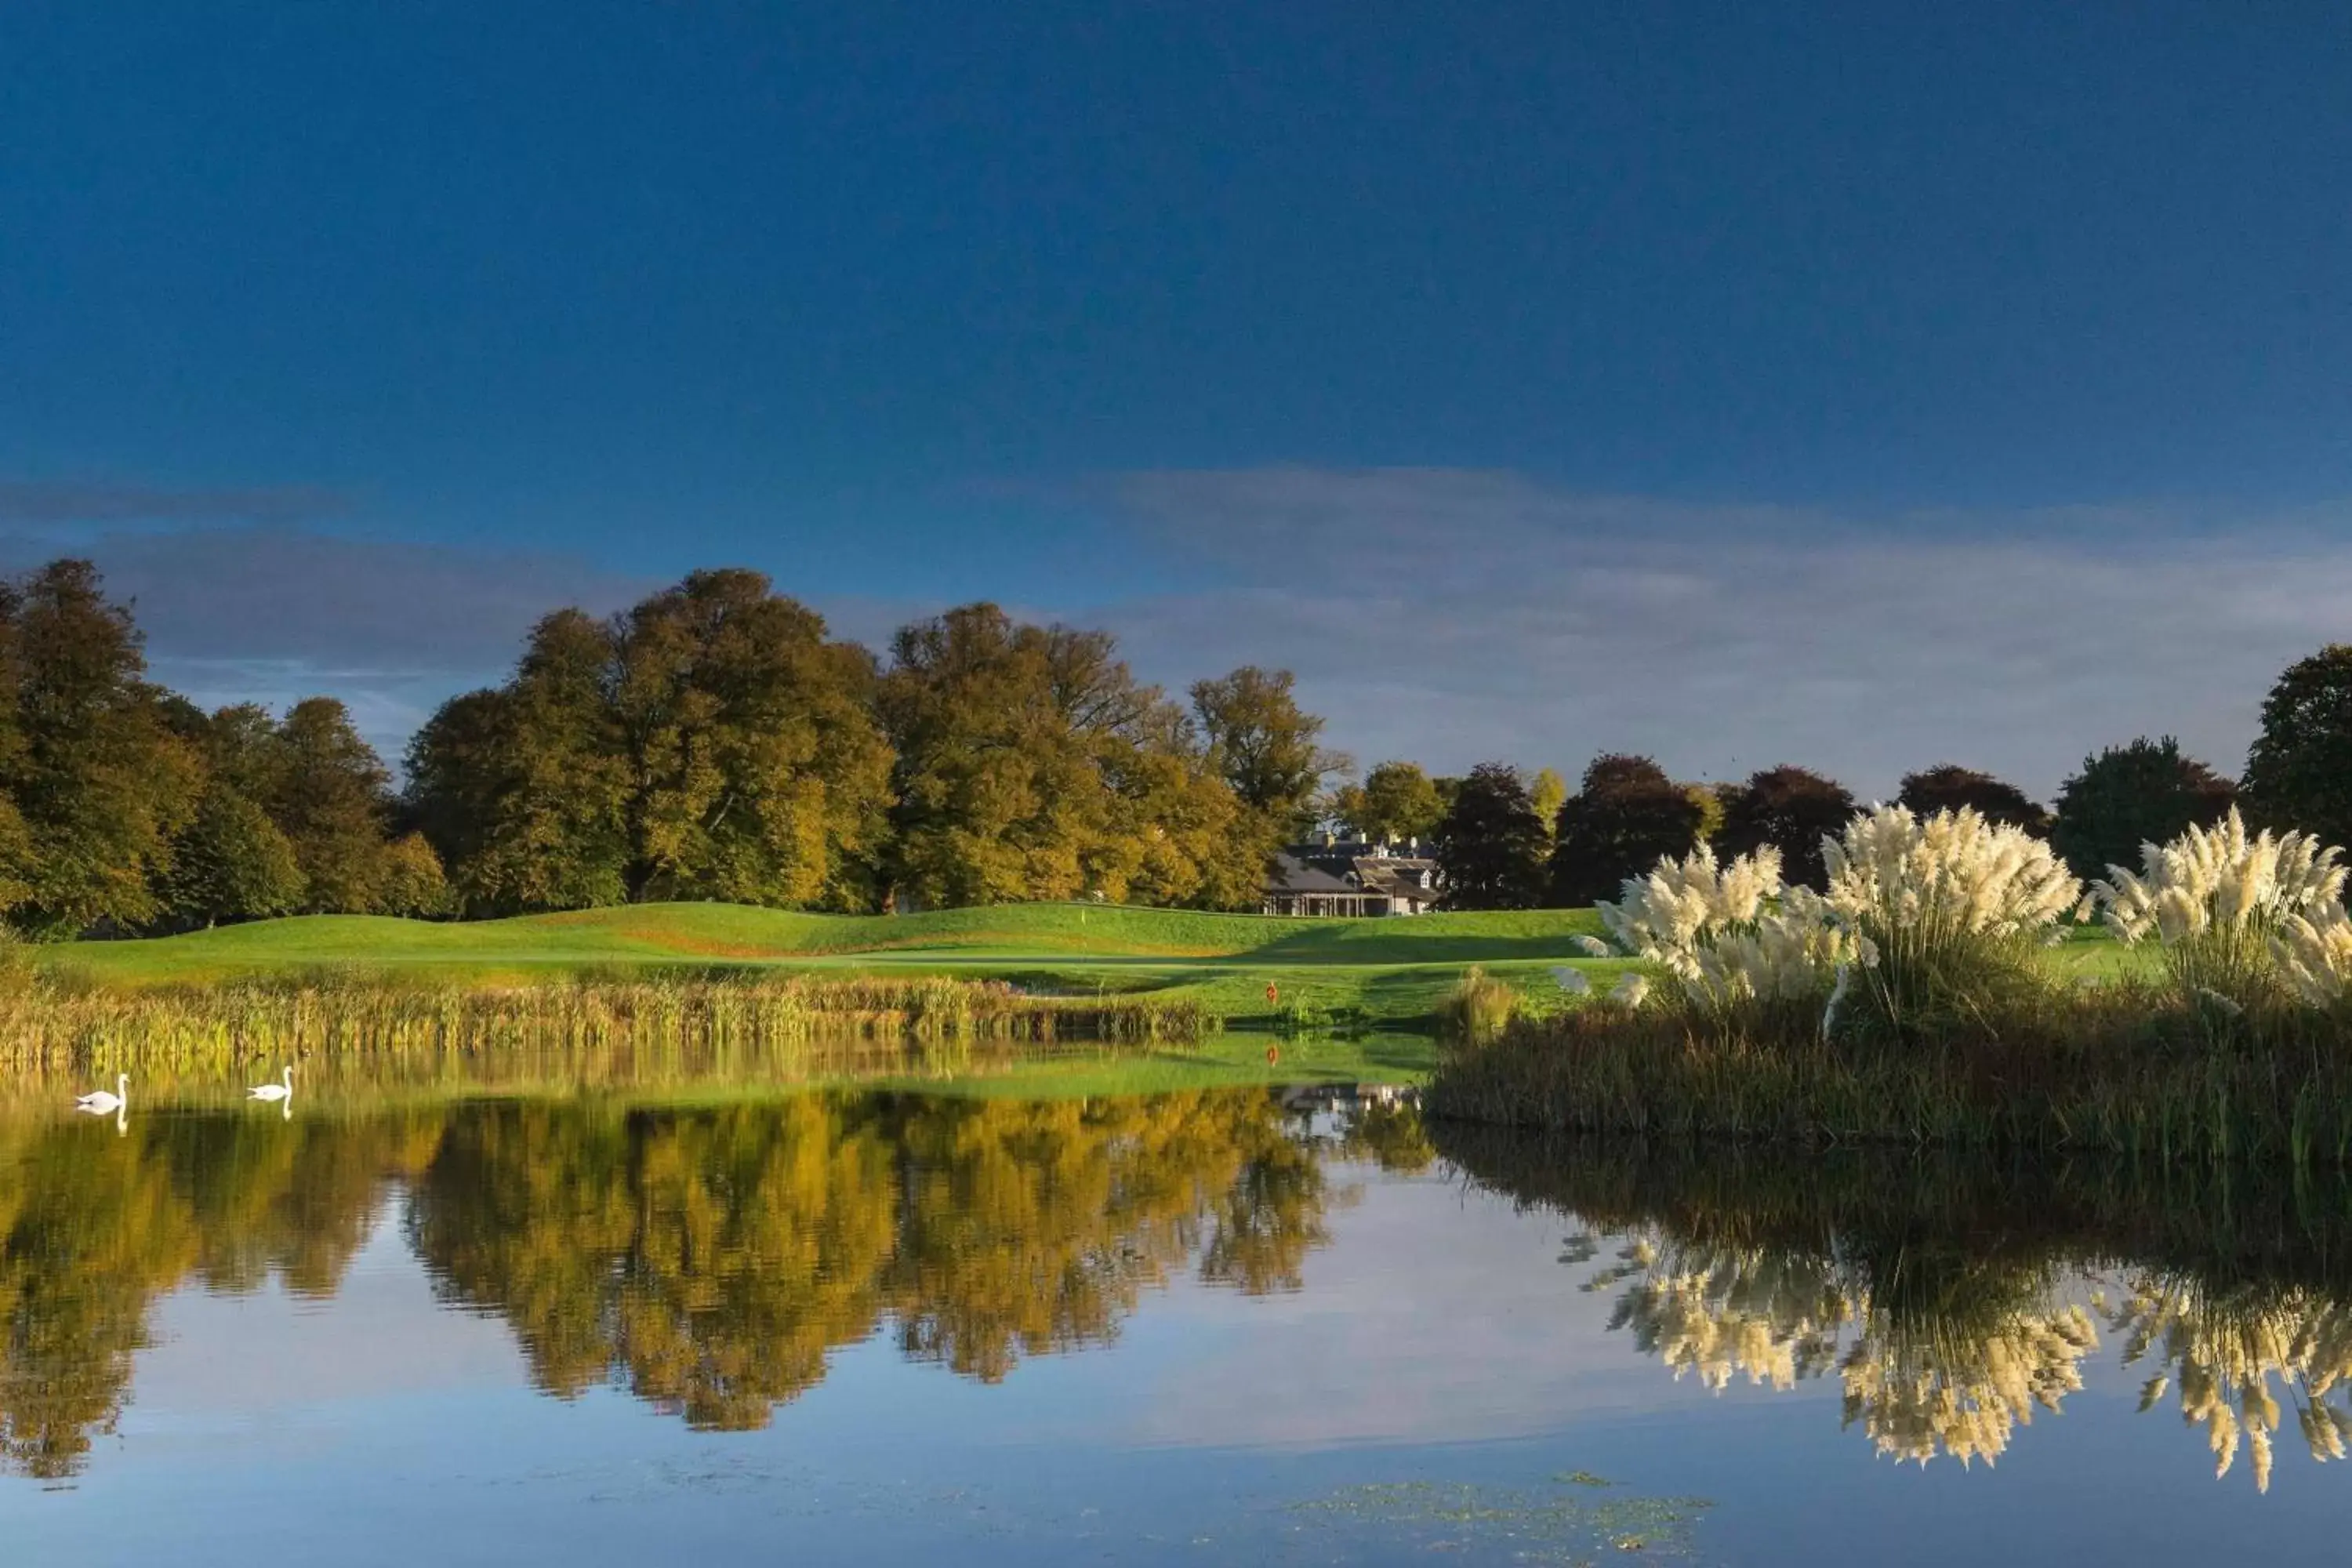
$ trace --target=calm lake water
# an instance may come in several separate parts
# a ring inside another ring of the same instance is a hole
[[[1892,1160],[1710,1158],[1423,1129],[1408,1107],[1312,1104],[1266,1086],[1095,1097],[714,1086],[459,1095],[347,1085],[275,1111],[197,1085],[135,1099],[124,1124],[60,1115],[46,1092],[0,1109],[0,1559],[12,1563],[2205,1563],[2336,1550],[2352,1497],[2352,1205],[2341,1185],[2095,1168],[2000,1168]]]

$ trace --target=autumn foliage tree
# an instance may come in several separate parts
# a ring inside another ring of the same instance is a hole
[[[979,603],[908,626],[898,632],[877,705],[897,754],[890,879],[899,896],[929,907],[1094,896],[1122,902],[1139,893],[1162,902],[1231,908],[1255,900],[1266,847],[1196,723],[1153,688],[1136,682],[1107,633],[1019,624],[995,605]]]
[[[411,745],[408,807],[447,864],[466,904],[479,910],[515,911],[665,899],[710,900],[793,907],[858,909],[870,903],[888,803],[891,752],[871,710],[877,672],[864,649],[828,638],[823,619],[749,571],[698,572],[606,622],[567,609],[541,621],[508,684],[446,703]]]
[[[1325,721],[1302,710],[1296,700],[1292,672],[1248,666],[1218,679],[1196,682],[1191,689],[1192,707],[1213,764],[1259,828],[1269,850],[1303,835],[1312,825],[1323,781],[1351,765],[1349,759],[1318,745]]]
[[[202,777],[199,759],[170,725],[163,691],[146,680],[142,639],[128,608],[107,599],[98,570],[86,562],[62,559],[0,590],[0,894],[19,928],[47,936],[75,935],[97,926],[139,928],[163,915],[173,837],[194,816]]]

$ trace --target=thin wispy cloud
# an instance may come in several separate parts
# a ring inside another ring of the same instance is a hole
[[[1571,771],[1602,750],[1647,751],[1683,776],[1725,778],[1785,760],[1826,769],[1865,795],[1890,794],[1904,771],[1946,760],[1997,770],[2046,797],[2091,749],[2166,731],[2227,771],[2241,766],[2264,691],[2284,664],[2352,630],[2352,507],[2253,516],[2158,506],[1872,515],[1772,505],[1707,505],[1565,492],[1510,472],[1288,468],[1132,474],[1094,492],[1109,536],[1137,539],[1193,586],[1091,603],[1026,595],[1016,614],[1111,629],[1139,675],[1175,689],[1243,662],[1292,668],[1335,743],[1366,761],[1404,755],[1450,772],[1491,756]],[[346,537],[283,524],[86,527],[73,547],[100,562],[114,592],[134,601],[158,677],[205,702],[342,695],[388,755],[449,694],[502,675],[535,618],[564,604],[614,610],[659,584],[578,556]],[[825,593],[781,563],[747,560],[830,616],[835,632],[885,650],[894,627],[945,605],[888,590]],[[26,566],[58,551],[48,530],[21,521],[0,531],[0,563]],[[670,575],[720,562],[680,558]]]
[[[215,526],[163,530],[101,530],[73,542],[71,550],[98,563],[111,595],[132,604],[155,677],[206,707],[251,700],[277,708],[318,692],[339,696],[351,706],[362,731],[389,757],[398,757],[411,733],[447,695],[500,678],[510,668],[532,623],[551,610],[572,604],[601,613],[625,605],[655,584],[572,556],[343,537],[281,526]],[[0,533],[0,563],[19,570],[60,552],[52,537],[23,528]]]
[[[1131,475],[1117,493],[1171,549],[1215,558],[1232,581],[1223,591],[1135,600],[1111,614],[1141,668],[1194,667],[1203,651],[1297,669],[1303,694],[1331,718],[1333,737],[1362,756],[1412,755],[1449,769],[1488,756],[1573,768],[1601,750],[1644,750],[1688,776],[1725,777],[1786,760],[1825,768],[1868,794],[1890,793],[1903,771],[1948,759],[1996,769],[2046,795],[2090,749],[2145,732],[2171,732],[2228,770],[2242,762],[2263,693],[2283,665],[2352,628],[2352,545],[2340,541],[2352,509],[2217,521],[2211,512],[2126,506],[1879,518],[1774,506],[1711,506],[1560,493],[1514,474],[1431,470],[1286,469]]]

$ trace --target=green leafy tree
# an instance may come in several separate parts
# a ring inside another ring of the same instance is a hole
[[[873,897],[870,868],[885,826],[892,754],[869,710],[877,674],[870,655],[854,644],[828,640],[822,616],[772,591],[767,577],[748,570],[698,572],[631,609],[617,624],[610,690],[632,777],[628,810],[631,895],[635,899],[706,899],[789,907],[866,907]]]
[[[1801,768],[1786,764],[1757,772],[1725,796],[1725,820],[1714,844],[1718,854],[1727,858],[1750,853],[1768,846],[1780,849],[1785,881],[1819,889],[1827,886],[1822,840],[1842,831],[1857,810],[1852,794],[1832,780]]]
[[[612,650],[608,626],[575,608],[549,615],[534,627],[513,679],[503,688],[469,692],[445,703],[413,740],[407,757],[407,816],[429,839],[448,872],[454,899],[469,913],[497,914],[614,905],[631,896],[629,814],[633,777],[607,689]]]
[[[1922,816],[1971,808],[1991,823],[2016,826],[2034,835],[2047,837],[2052,826],[2052,814],[2016,786],[1988,773],[1948,763],[1904,775],[1896,803]]]
[[[278,727],[278,759],[266,799],[271,816],[292,847],[304,881],[303,909],[310,913],[376,913],[385,873],[384,850],[390,807],[390,775],[379,757],[356,730],[343,703],[332,698],[313,697],[296,703]]]
[[[99,572],[88,562],[63,560],[42,568],[8,591],[0,602],[10,633],[6,661],[12,723],[0,727],[0,785],[14,811],[0,815],[0,885],[13,895],[17,922],[40,935],[71,936],[103,923],[137,928],[159,916],[173,835],[193,816],[202,785],[202,767],[193,749],[173,731],[162,692],[145,680],[141,638],[128,609],[106,599]]]
[[[382,868],[375,906],[377,912],[412,918],[431,918],[451,913],[454,904],[453,895],[438,857],[422,833],[412,832],[395,838],[383,847]]]
[[[293,847],[257,802],[217,779],[205,789],[194,817],[176,836],[162,889],[174,923],[210,926],[218,922],[284,915],[301,906],[306,883]]]
[[[1417,763],[1391,760],[1370,768],[1360,786],[1349,784],[1337,793],[1336,816],[1362,837],[1374,842],[1400,842],[1431,836],[1444,815],[1445,804],[1434,784]]]
[[[513,679],[501,688],[453,699],[420,732],[409,752],[407,811],[447,868],[454,897],[470,910],[499,913],[675,898],[843,910],[872,907],[887,822],[892,753],[871,710],[877,675],[870,656],[855,645],[827,639],[824,620],[750,571],[699,572],[607,623],[573,609],[549,616],[535,627]]]
[[[2052,833],[2053,846],[2079,877],[2105,877],[2109,866],[2138,867],[2142,844],[2168,842],[2189,827],[2209,826],[2223,817],[2236,800],[2236,784],[2200,762],[2183,754],[2173,737],[2152,741],[2143,736],[2124,747],[2110,747],[2085,760],[2081,771],[2065,782],[2058,795]]]
[[[900,896],[929,907],[1097,896],[1118,902],[1139,896],[1224,906],[1255,900],[1265,848],[1193,725],[1155,689],[1136,683],[1107,634],[1017,624],[992,604],[962,606],[901,629],[894,642],[892,666],[879,686],[879,709],[898,756],[893,883]]]
[[[1509,764],[1496,762],[1480,764],[1461,781],[1446,815],[1435,831],[1436,856],[1444,883],[1444,902],[1453,910],[1532,909],[1542,899],[1549,837],[1535,812],[1526,783]]]
[[[1617,897],[1623,880],[1649,871],[1663,858],[1685,856],[1702,841],[1706,812],[1691,787],[1675,782],[1651,758],[1611,753],[1598,758],[1584,772],[1578,793],[1566,800],[1559,810],[1550,866],[1550,900],[1557,907],[1578,908]]]
[[[1726,795],[1727,790],[1736,790],[1737,786],[1727,786],[1703,783],[1691,783],[1681,785],[1700,813],[1699,843],[1712,843],[1719,833],[1727,815]]]
[[[1303,710],[1295,700],[1293,673],[1244,666],[1220,679],[1198,681],[1191,689],[1192,708],[1214,764],[1244,808],[1265,825],[1268,847],[1298,838],[1313,826],[1323,781],[1351,765],[1345,756],[1324,750],[1318,742],[1326,721]]]
[[[1563,776],[1556,770],[1548,766],[1538,770],[1529,786],[1531,805],[1549,835],[1555,832],[1559,812],[1569,798],[1570,793]]]
[[[2284,670],[2263,704],[2260,733],[2251,752],[2243,783],[2243,799],[2250,814],[2264,826],[2309,832],[2336,846],[2352,845],[2352,645],[2332,644]]]

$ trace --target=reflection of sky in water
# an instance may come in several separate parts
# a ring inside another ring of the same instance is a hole
[[[567,1401],[540,1394],[500,1311],[453,1304],[419,1263],[394,1185],[331,1294],[295,1295],[274,1278],[241,1295],[182,1283],[156,1301],[123,1414],[65,1490],[0,1479],[0,1533],[8,1563],[843,1562],[1004,1563],[1637,1561],[1686,1552],[1698,1561],[1969,1563],[2177,1562],[2333,1548],[2342,1471],[2308,1463],[2289,1414],[2268,1496],[2240,1473],[2217,1485],[2202,1428],[2184,1428],[2176,1398],[2136,1414],[2150,1365],[2120,1365],[2126,1337],[2102,1319],[2077,1389],[2012,1433],[1998,1465],[1894,1464],[1843,1421],[1837,1368],[1778,1391],[1736,1370],[1721,1390],[1673,1370],[1612,1314],[1666,1265],[1608,1279],[1626,1235],[1563,1261],[1575,1218],[1462,1185],[1443,1168],[1407,1176],[1349,1163],[1327,1166],[1322,1244],[1305,1254],[1302,1288],[1250,1295],[1178,1266],[1102,1336],[1055,1352],[1023,1355],[993,1384],[906,1355],[890,1321],[834,1348],[824,1373],[751,1432],[700,1433],[606,1375]],[[2050,1282],[2063,1300],[2086,1300],[2091,1284],[2072,1275]]]

